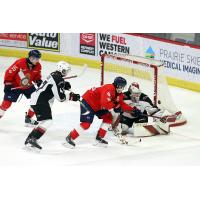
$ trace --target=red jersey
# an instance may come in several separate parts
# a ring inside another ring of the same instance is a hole
[[[123,111],[132,111],[133,109],[132,107],[127,104],[123,101],[123,93],[118,94],[117,92],[116,94],[116,90],[113,84],[107,84],[100,87],[94,88],[93,88],[85,92],[82,97],[90,106],[95,112],[101,110],[101,109],[105,109],[109,110],[116,107],[120,106],[121,107]]]
[[[41,64],[39,63],[37,63],[34,67],[30,69],[28,65],[27,60],[26,58],[21,58],[16,61],[6,70],[4,78],[4,84],[11,85],[14,87],[22,87],[19,89],[25,89],[29,88],[32,84],[32,82],[36,82],[37,80],[41,80]]]

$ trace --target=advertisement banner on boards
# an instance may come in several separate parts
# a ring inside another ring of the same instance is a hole
[[[95,56],[96,52],[95,53],[96,45],[96,34],[94,33],[80,33],[80,53],[83,54],[91,55]]]
[[[164,67],[165,67],[164,71],[166,75],[172,77],[189,81],[200,83],[200,49],[198,49],[192,48],[188,46],[184,46],[170,43],[154,40],[144,38],[143,46],[144,50],[144,52],[143,50],[144,56],[148,57],[149,56],[158,60],[160,60],[164,63]]]
[[[0,33],[0,46],[13,47],[22,48],[26,48],[27,46],[27,34],[25,33]]]
[[[108,54],[131,54],[131,40],[129,40],[129,36],[124,35],[120,34],[104,33],[100,33],[98,34],[97,35],[97,56],[100,56],[105,53]]]
[[[55,51],[59,52],[60,50],[60,34],[58,33],[29,33],[28,36],[28,48],[37,49],[41,49],[51,51]]]
[[[105,53],[108,54],[133,54],[133,52],[135,52],[139,53],[138,42],[132,36],[116,33],[118,34],[112,33],[80,33],[80,54],[91,55],[91,58],[94,59],[99,60],[101,55]],[[133,45],[134,41],[137,45]],[[80,56],[83,57],[85,56]]]

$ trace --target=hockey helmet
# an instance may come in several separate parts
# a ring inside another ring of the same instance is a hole
[[[125,80],[123,77],[116,77],[114,80],[113,85],[115,86],[117,93],[121,93],[124,89],[127,84],[126,78]]]
[[[41,54],[40,51],[36,50],[31,50],[28,54],[29,59],[31,57],[33,57],[39,59],[41,58]]]
[[[63,77],[67,76],[70,71],[71,71],[71,67],[69,63],[63,61],[59,61],[57,64],[57,71],[59,71],[62,75]]]

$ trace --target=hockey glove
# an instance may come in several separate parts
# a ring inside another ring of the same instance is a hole
[[[74,94],[76,93],[71,92],[69,98],[69,100],[74,101],[79,101],[80,99],[80,95],[78,94]]]
[[[5,93],[7,93],[11,91],[12,86],[10,85],[5,85],[4,90]]]
[[[66,90],[70,90],[71,88],[71,84],[69,82],[65,81],[64,89]]]
[[[41,85],[43,81],[42,80],[38,80],[34,82],[37,84],[37,87],[41,87],[39,86]]]
[[[135,107],[134,107],[131,113],[132,116],[136,118],[137,118],[142,116],[142,112],[138,109]]]
[[[121,113],[122,111],[121,107],[117,108],[114,108],[114,112],[117,113]]]

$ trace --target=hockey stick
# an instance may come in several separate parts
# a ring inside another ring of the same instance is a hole
[[[64,78],[64,79],[68,79],[80,77],[84,74],[87,69],[88,66],[86,65],[88,64],[84,64],[83,67],[83,69],[80,74],[69,76]]]
[[[164,123],[169,122],[175,122],[178,116],[176,114],[172,115],[165,116],[161,117],[150,115],[146,114],[142,114],[142,116],[150,117],[158,119],[162,120],[160,121]],[[132,111],[131,111],[125,111],[123,112],[132,113]]]
[[[177,118],[177,115],[172,115],[160,117],[156,116],[149,115],[143,114],[142,116],[150,117],[158,119],[160,119],[160,121],[164,123],[171,122],[175,122]]]
[[[11,88],[11,90],[24,89],[26,89],[34,85],[35,84],[29,84],[31,85],[24,86],[20,86],[13,88]]]

